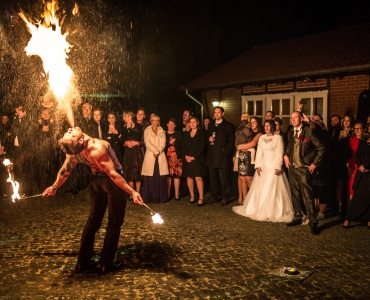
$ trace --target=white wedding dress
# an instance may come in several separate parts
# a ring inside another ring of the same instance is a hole
[[[249,191],[247,194],[243,205],[232,207],[233,211],[239,214],[250,218],[259,221],[284,222],[288,222],[292,221],[294,215],[291,198],[289,183],[283,170],[277,175],[275,175],[275,169],[282,169],[284,145],[283,147],[283,138],[279,135],[268,136],[265,134],[260,137],[257,150],[255,165],[256,170],[259,167],[262,169],[261,175],[259,177],[256,171]]]

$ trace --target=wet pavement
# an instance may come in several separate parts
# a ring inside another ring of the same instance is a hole
[[[363,224],[353,224],[351,229],[343,230],[339,217],[332,217],[319,222],[320,235],[312,236],[308,226],[287,227],[283,224],[253,221],[232,212],[231,208],[236,201],[222,208],[218,203],[201,207],[188,203],[189,197],[163,204],[153,204],[149,206],[161,214],[165,222],[161,225],[152,224],[149,209],[129,202],[116,257],[124,263],[124,269],[103,276],[95,273],[74,274],[73,270],[78,252],[80,235],[89,211],[89,192],[84,191],[75,196],[64,193],[62,189],[55,198],[43,198],[25,199],[13,204],[8,200],[0,200],[0,299],[370,299],[370,231]],[[267,274],[272,270],[282,267],[295,267],[299,270],[313,273],[302,281]],[[97,260],[102,245],[107,218],[97,236],[94,253]]]

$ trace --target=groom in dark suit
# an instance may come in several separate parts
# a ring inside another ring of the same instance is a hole
[[[285,164],[288,169],[292,198],[294,213],[294,219],[286,225],[289,226],[302,225],[302,211],[301,200],[302,198],[306,210],[309,221],[309,225],[311,229],[311,233],[315,235],[319,234],[314,206],[314,200],[312,186],[312,174],[316,168],[322,163],[325,147],[309,126],[307,126],[302,122],[303,116],[301,112],[295,111],[291,116],[292,125],[293,127],[288,134],[288,145],[285,151],[284,160]]]

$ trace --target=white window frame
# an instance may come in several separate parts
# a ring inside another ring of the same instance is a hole
[[[320,91],[313,91],[297,92],[274,94],[248,95],[242,95],[242,112],[247,111],[247,101],[263,101],[263,109],[262,107],[263,114],[262,116],[258,115],[256,116],[262,118],[263,121],[265,116],[266,111],[272,110],[272,100],[279,99],[291,99],[290,104],[290,114],[294,111],[298,109],[298,105],[299,101],[303,98],[311,98],[311,107],[310,111],[313,112],[313,98],[323,98],[323,115],[322,113],[324,123],[327,127],[328,123],[327,124],[328,103],[328,90],[324,90]],[[280,117],[287,117],[287,115],[282,115],[278,112],[275,116]],[[256,103],[254,106],[254,114],[256,110]],[[279,105],[282,105],[281,100]],[[309,117],[312,117],[312,113]],[[281,106],[280,109],[281,112]]]
[[[295,95],[295,99],[294,103],[295,107],[295,110],[297,110],[298,104],[301,99],[306,98],[311,98],[311,102],[310,100],[311,105],[310,110],[312,113],[307,117],[311,118],[317,112],[313,113],[313,98],[323,98],[323,110],[322,115],[324,124],[328,127],[328,119],[327,115],[328,111],[328,90],[324,90],[322,91],[316,91],[300,92],[296,92]]]
[[[247,111],[248,107],[247,106],[247,102],[253,101],[254,103],[253,113],[249,116],[254,116],[262,119],[263,120],[265,115],[266,109],[266,95],[256,95],[254,96],[242,96],[242,113]],[[262,101],[262,115],[256,115],[256,102],[258,101]]]

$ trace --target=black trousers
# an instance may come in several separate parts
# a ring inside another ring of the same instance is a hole
[[[288,170],[289,174],[290,184],[292,198],[292,202],[294,211],[294,219],[298,219],[302,218],[302,200],[309,220],[309,225],[312,226],[317,223],[315,210],[314,205],[314,196],[312,186],[312,175],[309,171],[307,167],[294,168],[292,164]]]
[[[231,170],[228,168],[218,168],[210,167],[209,165],[209,171],[210,189],[211,197],[216,199],[220,197],[224,200],[228,200],[231,196]]]
[[[104,173],[99,176],[96,175],[92,176],[90,214],[82,232],[81,245],[78,256],[78,263],[84,264],[88,264],[92,258],[96,232],[99,230],[107,208],[109,213],[108,218],[108,225],[101,254],[101,258],[100,265],[109,267],[114,260],[118,244],[120,234],[120,230],[124,220],[126,204],[127,204],[127,193],[120,188]]]

